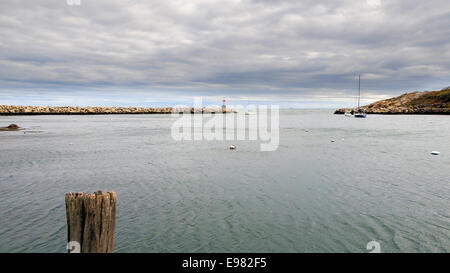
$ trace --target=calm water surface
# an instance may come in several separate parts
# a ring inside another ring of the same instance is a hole
[[[450,116],[370,116],[365,120],[333,115],[331,110],[287,110],[280,113],[280,146],[276,152],[259,152],[259,142],[191,141],[176,142],[171,137],[171,126],[175,119],[167,115],[63,116],[32,116],[0,117],[0,126],[16,123],[32,132],[0,132],[0,252],[65,252],[66,237],[64,193],[70,191],[116,190],[118,197],[115,252],[366,252],[366,244],[373,239],[380,242],[382,252],[450,252]],[[227,149],[232,142],[239,147],[234,152]],[[429,154],[434,150],[442,152],[438,157]]]

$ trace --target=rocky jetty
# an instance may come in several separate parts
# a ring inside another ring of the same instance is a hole
[[[368,114],[431,114],[450,115],[450,87],[449,87],[439,91],[430,91],[406,93],[397,97],[379,101],[373,103],[362,107]],[[355,109],[349,108],[343,108],[335,111],[335,114],[344,114],[348,112],[354,113]]]
[[[204,108],[193,108],[151,107],[87,107],[65,106],[22,106],[0,105],[0,115],[95,115],[118,114],[169,114],[174,112],[183,113],[221,113],[222,109]],[[226,112],[232,112],[228,108]]]

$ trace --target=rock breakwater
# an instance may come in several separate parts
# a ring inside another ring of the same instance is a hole
[[[22,106],[0,105],[0,115],[97,115],[120,114],[170,114],[174,112],[183,113],[221,113],[222,109],[206,108],[183,108],[161,107],[88,107],[66,106]],[[227,109],[227,112],[232,112],[231,110]]]

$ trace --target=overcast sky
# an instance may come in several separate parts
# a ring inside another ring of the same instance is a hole
[[[357,74],[362,73],[363,102],[369,102],[416,90],[438,90],[450,85],[450,0],[298,0],[294,1],[244,0],[171,0],[157,1],[135,0],[81,0],[81,5],[68,5],[77,0],[0,0],[0,104],[45,105],[134,105],[138,106],[186,104],[192,102],[194,96],[202,96],[206,102],[218,104],[223,96],[233,103],[274,103],[289,107],[325,107],[354,106],[357,90]]]

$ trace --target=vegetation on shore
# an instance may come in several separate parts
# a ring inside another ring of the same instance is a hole
[[[440,91],[430,91],[406,93],[400,96],[375,102],[371,104],[360,107],[363,109],[369,114],[450,114],[450,86]],[[355,111],[355,109],[349,108],[343,108],[335,111],[335,114],[342,114]]]

